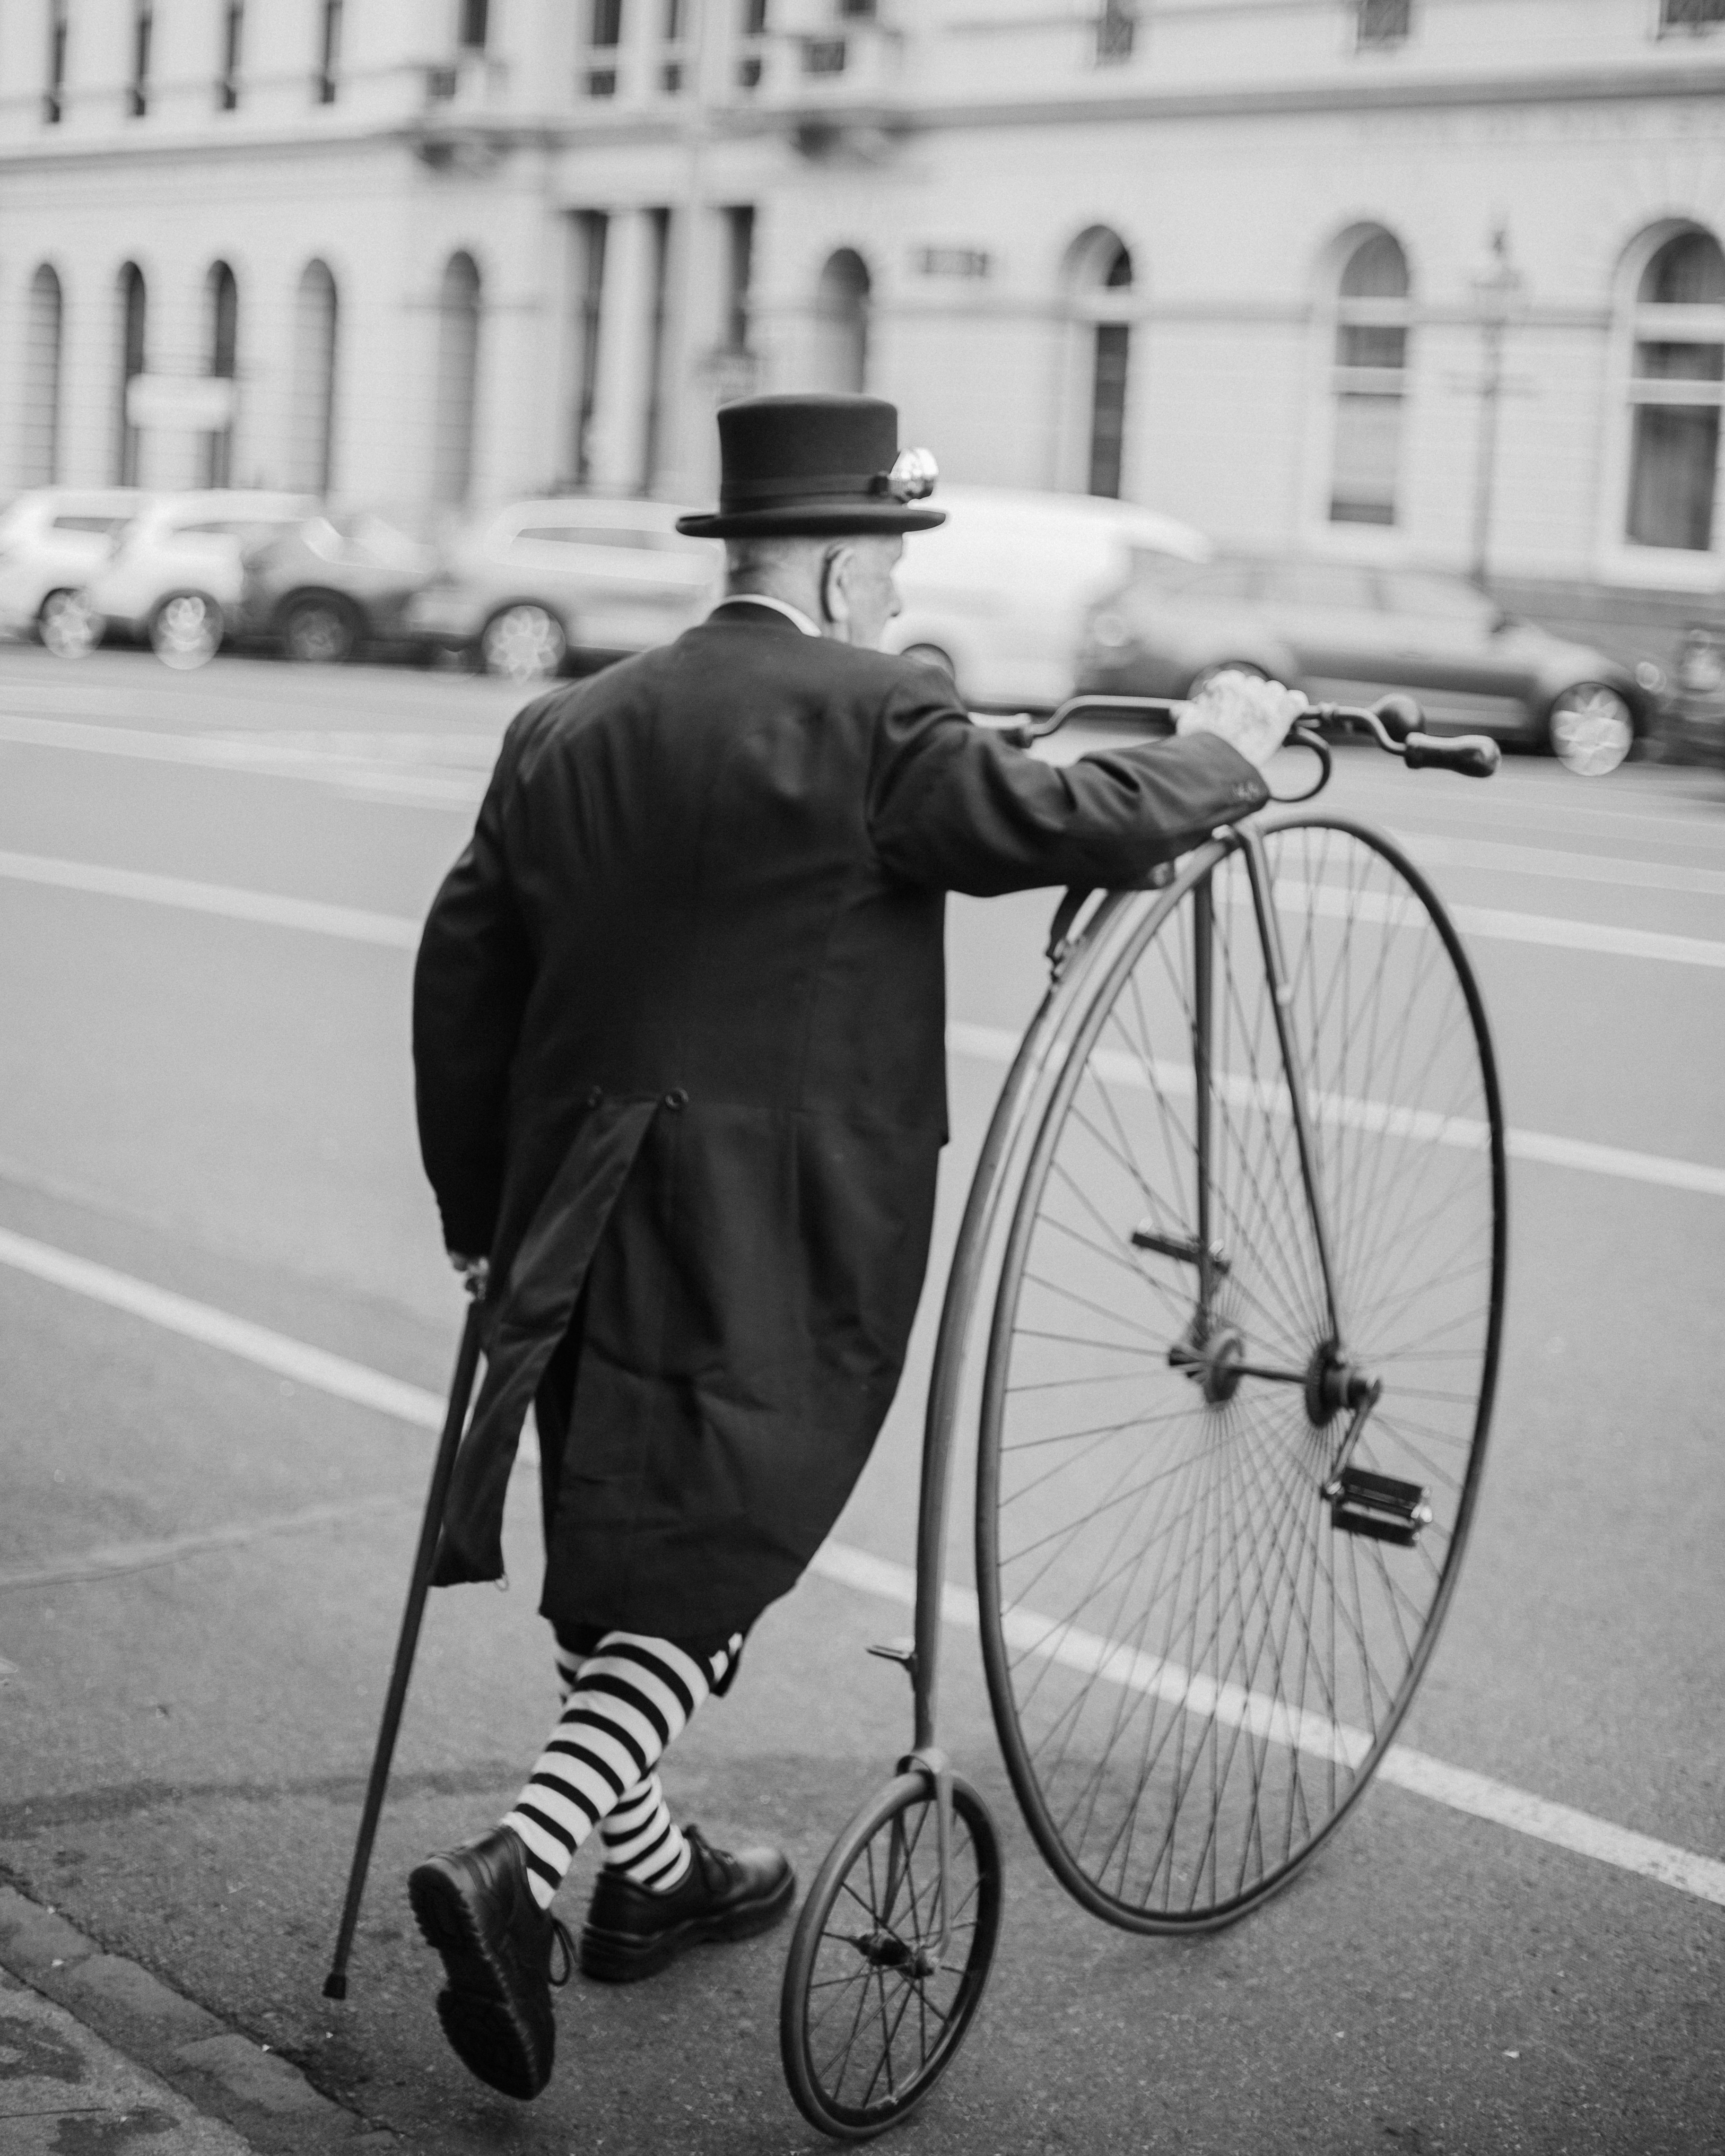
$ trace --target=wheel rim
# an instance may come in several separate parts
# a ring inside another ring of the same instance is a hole
[[[520,606],[508,609],[489,625],[485,635],[485,659],[489,671],[511,680],[521,680],[540,678],[555,672],[564,656],[565,639],[561,628],[547,610],[535,606]]]
[[[787,1968],[786,2061],[797,2102],[816,2124],[851,2138],[865,2138],[897,2120],[923,2098],[954,2055],[980,1999],[998,1933],[1001,1893],[998,1845],[986,1809],[967,1784],[955,1782],[951,1843],[951,1930],[947,1952],[939,1955],[936,1808],[922,1776],[896,1783],[835,1847],[806,1907]]]
[[[334,606],[314,605],[298,608],[290,618],[286,640],[291,657],[308,664],[332,664],[345,660],[352,642],[347,618]]]
[[[1603,776],[1616,769],[1628,756],[1635,739],[1633,716],[1625,698],[1604,685],[1586,684],[1565,692],[1554,705],[1548,725],[1553,752],[1566,770],[1584,777]]]
[[[1301,1384],[1229,1377],[1223,1350],[1255,1368],[1313,1373],[1328,1326],[1243,862],[1230,855],[1215,870],[1215,1206],[1211,1234],[1224,1255],[1205,1367],[1170,1365],[1169,1348],[1188,1349],[1197,1295],[1190,1259],[1132,1243],[1134,1228],[1175,1246],[1191,1240],[1195,1183],[1191,957],[1195,879],[1128,925],[1082,1020],[1026,1170],[1004,1260],[986,1373],[978,1496],[978,1569],[988,1679],[1008,1764],[1032,1830],[1063,1882],[1099,1915],[1150,1931],[1228,1921],[1284,1882],[1335,1826],[1368,1779],[1411,1697],[1448,1602],[1477,1489],[1502,1321],[1502,1121],[1478,995],[1435,900],[1394,850],[1333,819],[1267,834],[1348,1352],[1385,1384],[1351,1464],[1428,1488],[1433,1517],[1408,1548],[1336,1531],[1326,1496],[1347,1414],[1319,1426]]]
[[[97,640],[95,619],[87,604],[74,592],[62,592],[51,594],[44,601],[39,618],[43,644],[54,656],[80,657],[90,652]]]
[[[221,641],[222,629],[219,612],[211,602],[197,594],[182,594],[167,600],[158,610],[152,629],[152,646],[162,663],[177,670],[190,670],[203,665],[213,657]]]

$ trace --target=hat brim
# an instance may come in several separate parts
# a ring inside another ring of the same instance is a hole
[[[849,536],[906,534],[934,528],[946,521],[946,511],[887,501],[852,501],[827,503],[804,503],[752,510],[720,511],[679,517],[675,528],[680,533],[695,537],[723,539],[762,536],[834,537]]]

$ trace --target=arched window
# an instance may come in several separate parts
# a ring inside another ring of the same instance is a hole
[[[290,485],[295,489],[321,494],[330,493],[333,481],[339,295],[332,273],[323,261],[314,259],[303,270],[295,295],[291,372],[292,400],[289,466]]]
[[[1356,239],[1342,266],[1337,288],[1333,377],[1334,412],[1329,518],[1332,522],[1389,526],[1397,522],[1397,493],[1411,313],[1409,271],[1404,250],[1390,233],[1377,228]]]
[[[141,458],[141,431],[131,423],[127,408],[129,387],[134,377],[146,372],[147,295],[144,275],[136,264],[128,263],[121,267],[116,283],[120,331],[115,467],[116,481],[124,486],[138,485]]]
[[[1068,254],[1066,269],[1068,305],[1074,326],[1070,375],[1076,396],[1080,429],[1071,464],[1075,477],[1089,494],[1117,499],[1122,486],[1130,362],[1131,317],[1134,305],[1134,265],[1129,249],[1114,231],[1096,227],[1081,236]]]
[[[219,261],[213,264],[204,283],[206,371],[210,377],[233,383],[237,377],[238,285],[229,265]],[[204,481],[210,487],[225,487],[232,484],[234,424],[231,416],[226,425],[207,434],[204,448]]]
[[[1630,542],[1642,546],[1705,552],[1713,545],[1720,449],[1722,402],[1725,402],[1725,254],[1712,234],[1692,228],[1666,239],[1646,262],[1635,292],[1630,389],[1631,429],[1626,531]]]
[[[28,293],[23,405],[18,463],[19,482],[24,488],[52,485],[58,479],[63,305],[61,285],[54,269],[44,263],[36,270]]]
[[[438,502],[457,506],[467,500],[472,485],[481,299],[481,275],[470,255],[460,252],[451,257],[444,270],[439,293],[433,453],[433,495]]]
[[[865,386],[867,374],[870,276],[860,254],[849,248],[837,250],[824,263],[817,285],[814,326],[814,387],[821,391],[860,394]]]

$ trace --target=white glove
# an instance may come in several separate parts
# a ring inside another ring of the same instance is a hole
[[[1280,747],[1291,726],[1308,705],[1304,692],[1231,668],[1212,676],[1195,698],[1183,706],[1176,721],[1176,732],[1182,736],[1204,732],[1216,732],[1260,770]]]

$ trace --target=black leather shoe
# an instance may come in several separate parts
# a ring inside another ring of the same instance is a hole
[[[787,1910],[795,1894],[795,1873],[782,1853],[769,1848],[752,1849],[733,1855],[711,1847],[696,1826],[685,1830],[691,1859],[689,1871],[677,1887],[665,1893],[639,1886],[617,1870],[604,1869],[595,1887],[579,1946],[580,1965],[584,1974],[611,1984],[637,1980],[659,1972],[686,1948],[701,1942],[738,1941],[769,1929]]]
[[[468,1843],[419,1865],[408,1877],[409,1898],[421,1933],[443,1958],[448,1985],[436,2000],[439,2018],[451,2046],[475,2076],[505,2094],[524,2100],[536,2097],[551,2078],[556,2038],[549,1987],[567,1982],[570,1964],[568,1932],[532,1900],[522,1845],[512,1830],[500,1825]],[[554,1943],[563,1949],[562,1973],[553,1980],[550,1972]]]

